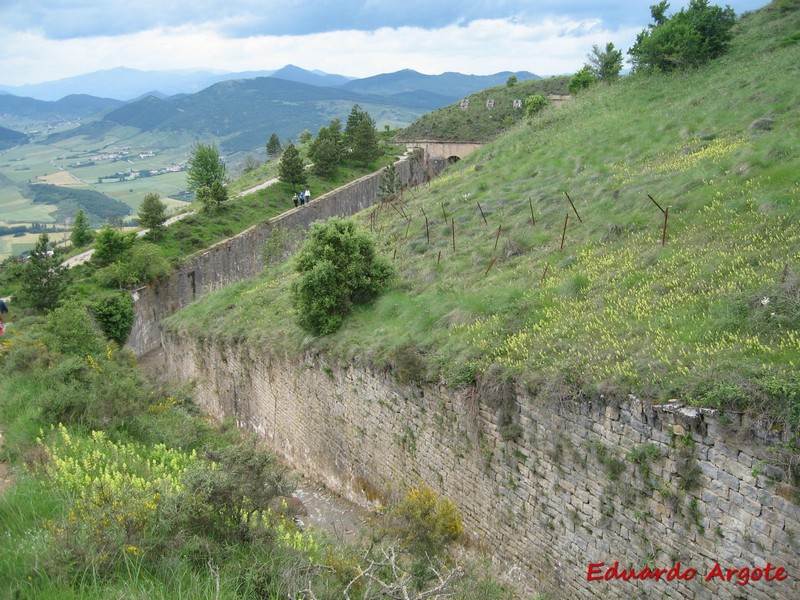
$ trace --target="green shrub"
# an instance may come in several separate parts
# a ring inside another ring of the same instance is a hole
[[[128,338],[134,321],[134,304],[131,295],[127,292],[122,292],[102,298],[92,303],[91,309],[101,329],[106,337],[122,346]]]
[[[147,396],[142,379],[135,367],[135,359],[127,352],[117,352],[108,347],[105,352],[97,355],[79,356],[67,356],[39,375],[44,384],[36,400],[44,423],[82,424],[88,427],[108,429],[113,426],[123,427],[147,407]]]
[[[629,52],[635,70],[654,70],[667,71],[687,67],[696,67],[722,55],[726,51],[732,36],[731,30],[736,22],[736,12],[729,7],[723,8],[709,5],[707,0],[691,0],[688,7],[669,17],[664,16],[670,4],[665,0],[650,8],[654,23],[638,34],[636,42]]]
[[[85,307],[75,304],[67,304],[54,310],[48,315],[45,326],[45,342],[48,347],[61,353],[83,357],[87,355],[96,355],[101,351],[102,347],[101,339],[95,330],[90,317]]]
[[[549,105],[549,101],[543,94],[537,94],[529,96],[525,100],[525,113],[527,117],[532,117]]]
[[[134,233],[124,233],[115,229],[108,224],[96,234],[94,246],[94,251],[91,261],[95,264],[102,267],[107,266],[116,261],[120,260],[126,252],[132,248],[136,238]]]
[[[325,222],[314,223],[309,238],[298,253],[295,269],[302,275],[292,288],[299,326],[317,335],[330,334],[337,330],[355,305],[366,303],[375,297],[385,288],[395,275],[395,268],[390,262],[376,254],[373,239],[367,232],[359,229],[353,221],[333,218]]]
[[[178,528],[200,536],[210,536],[219,541],[241,541],[251,534],[247,526],[253,516],[267,510],[272,498],[287,495],[294,487],[286,469],[278,464],[276,457],[264,449],[254,435],[208,455],[214,463],[198,463],[184,474],[184,491],[176,501]]]

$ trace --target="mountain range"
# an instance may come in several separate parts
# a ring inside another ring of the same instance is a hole
[[[359,104],[373,116],[379,126],[401,127],[410,124],[422,115],[486,88],[503,84],[513,75],[520,81],[540,78],[529,72],[505,72],[484,76],[449,73],[429,76],[409,69],[361,79],[304,70],[291,64],[277,71],[238,73],[234,74],[143,72],[130,69],[113,69],[38,85],[39,95],[57,95],[56,91],[93,91],[99,95],[72,93],[54,102],[0,92],[0,125],[13,129],[23,120],[30,130],[43,130],[36,122],[79,120],[81,124],[50,135],[48,142],[79,136],[89,139],[105,136],[117,128],[126,128],[128,138],[144,132],[163,131],[186,133],[195,139],[215,140],[226,155],[252,151],[262,146],[273,132],[284,138],[295,138],[306,129],[314,132],[334,118],[345,118],[353,104]],[[137,93],[142,89],[154,90],[127,102],[118,98],[127,94]],[[191,93],[186,91],[215,79],[223,79]]]
[[[427,91],[455,97],[505,82],[511,71],[486,76],[466,75],[455,73],[444,73],[440,75],[425,75],[409,69],[360,79],[317,71],[309,71],[293,65],[287,65],[278,70],[219,73],[210,71],[144,71],[123,67],[99,71],[47,82],[17,86],[0,85],[0,94],[5,93],[47,101],[56,101],[70,95],[83,94],[127,102],[149,95],[163,98],[180,94],[193,94],[222,81],[271,77],[321,87],[338,87],[355,92],[384,95],[413,91]],[[513,73],[521,80],[539,77],[529,72]]]
[[[352,79],[344,76],[331,75],[318,71],[307,71],[289,65],[277,71],[255,71],[222,73],[209,71],[144,71],[123,67],[113,68],[47,82],[18,86],[8,86],[0,84],[0,92],[48,101],[55,101],[70,95],[83,94],[125,101],[130,101],[148,95],[163,97],[194,93],[220,82],[235,79],[245,79],[274,76],[319,86],[340,85]]]

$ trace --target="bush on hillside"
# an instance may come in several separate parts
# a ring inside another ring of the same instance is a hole
[[[662,0],[659,4],[651,6],[651,13],[654,23],[638,34],[636,42],[628,52],[635,71],[653,70],[666,71],[687,67],[696,67],[722,55],[726,51],[732,36],[731,30],[736,21],[736,13],[729,7],[723,8],[709,5],[707,0],[691,0],[688,7],[669,17],[664,16],[669,6],[668,0]]]
[[[394,277],[395,268],[388,260],[376,255],[373,238],[366,232],[358,229],[353,221],[333,218],[325,222],[318,222],[313,224],[310,236],[297,255],[296,270],[302,275],[293,287],[294,304],[298,312],[297,319],[301,327],[317,335],[330,334],[337,330],[355,305],[366,303],[376,297]]]
[[[95,250],[90,261],[98,266],[103,267],[121,259],[123,255],[133,247],[136,237],[134,232],[125,233],[117,230],[108,224],[97,233],[94,246]]]
[[[433,490],[425,486],[408,491],[402,502],[392,510],[394,532],[413,553],[423,556],[435,557],[441,555],[449,544],[457,540],[463,531],[461,516],[453,502],[446,498],[440,496]]]
[[[104,343],[95,329],[89,314],[84,306],[73,303],[68,303],[54,310],[48,315],[46,320],[44,341],[47,348],[51,349],[63,354],[83,357],[100,353]]]
[[[101,329],[107,338],[122,346],[127,339],[132,327],[134,319],[133,300],[130,294],[126,292],[121,292],[114,295],[102,298],[91,305],[92,311]]]

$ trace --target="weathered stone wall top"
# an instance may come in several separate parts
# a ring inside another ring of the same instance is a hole
[[[399,386],[387,372],[327,363],[323,357],[307,356],[301,365],[250,347],[203,346],[178,332],[165,337],[165,350],[172,373],[197,382],[197,399],[208,412],[219,417],[235,416],[241,426],[262,436],[273,449],[297,467],[320,478],[350,498],[366,504],[387,501],[412,486],[429,485],[456,502],[472,535],[488,549],[497,565],[520,580],[520,587],[546,592],[553,598],[613,598],[784,599],[800,597],[800,513],[779,458],[770,448],[776,434],[739,419],[724,420],[713,412],[672,405],[654,407],[633,398],[618,404],[587,402],[545,406],[522,390],[509,390],[512,401],[501,403],[475,389],[455,391],[439,387]],[[661,568],[659,579],[617,579],[631,570],[651,576]]]

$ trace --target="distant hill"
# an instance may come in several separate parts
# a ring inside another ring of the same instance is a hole
[[[140,97],[144,94],[156,90],[166,96],[182,93],[194,93],[223,80],[271,75],[273,71],[264,71],[244,73],[218,73],[207,71],[143,71],[122,67],[98,71],[53,81],[14,87],[0,85],[0,89],[19,96],[28,96],[36,99],[54,101],[72,94],[85,94],[101,97],[109,97],[119,100],[126,101]]]
[[[9,94],[0,94],[0,115],[38,119],[59,119],[66,120],[94,116],[105,111],[121,106],[123,102],[113,99],[96,97],[83,94],[67,96],[57,101],[44,101],[28,97],[21,97]]]
[[[440,95],[447,98],[452,102],[465,96],[483,89],[504,84],[512,74],[520,81],[541,78],[531,72],[503,72],[488,76],[471,75],[449,72],[438,75],[426,75],[410,69],[405,69],[400,71],[354,80],[342,85],[342,88],[352,92],[389,96],[405,93],[427,92]]]
[[[352,80],[351,78],[340,75],[334,75],[325,73],[318,71],[309,71],[293,65],[288,65],[271,74],[271,77],[322,87],[340,86]]]
[[[181,74],[114,69],[60,81],[64,85],[102,85],[105,92],[119,94],[122,88],[132,91],[134,82],[152,92],[129,102],[83,94],[70,94],[55,102],[0,93],[0,115],[11,115],[30,120],[82,120],[78,127],[52,134],[48,139],[49,143],[61,142],[75,136],[97,141],[107,134],[130,143],[138,136],[153,132],[175,132],[177,137],[216,142],[225,156],[258,151],[273,132],[283,139],[295,139],[304,129],[315,133],[334,118],[345,119],[354,104],[359,104],[375,118],[379,126],[406,127],[423,115],[492,86],[504,86],[510,75],[515,75],[522,85],[540,78],[529,72],[504,72],[488,76],[463,75],[458,73],[425,75],[410,69],[357,80],[288,65],[268,76],[256,77],[257,72],[241,73],[242,78],[219,81],[192,93],[162,95],[166,88],[159,85],[169,80],[173,89],[216,78],[233,76],[208,73]],[[17,123],[0,121],[13,129]]]
[[[509,86],[505,84],[481,90],[464,96],[462,100],[466,101],[464,105],[459,101],[424,115],[414,123],[398,133],[397,140],[439,139],[453,141],[486,141],[492,139],[512,125],[524,118],[524,99],[532,95],[566,95],[570,76],[558,76],[544,79],[532,79]],[[514,100],[522,101],[523,106],[515,109]]]
[[[166,97],[182,94],[193,94],[213,85],[225,81],[266,77],[273,77],[319,87],[340,87],[348,92],[386,96],[402,93],[429,92],[445,96],[451,101],[478,90],[502,84],[513,74],[521,81],[539,77],[529,72],[504,72],[485,76],[445,73],[438,75],[426,75],[410,69],[359,79],[317,71],[309,71],[293,65],[287,65],[276,71],[253,71],[222,73],[207,71],[143,71],[122,67],[94,72],[49,82],[19,86],[0,85],[0,96],[3,92],[47,101],[55,101],[69,95],[82,94],[125,101],[131,101],[147,95]],[[435,107],[443,106],[449,102],[444,102]]]
[[[16,146],[24,144],[28,142],[28,135],[24,133],[3,127],[0,127],[0,150],[4,150]]]
[[[50,136],[47,142],[53,142],[80,135],[90,138],[107,134],[114,126],[133,127],[141,132],[164,131],[187,132],[196,139],[217,140],[222,152],[227,155],[243,152],[249,152],[262,147],[273,132],[282,138],[295,138],[305,129],[315,132],[334,117],[345,118],[354,104],[359,104],[374,115],[379,113],[392,120],[408,124],[430,110],[431,106],[405,106],[402,101],[351,92],[338,87],[323,87],[305,84],[274,77],[257,78],[220,82],[194,94],[163,99],[151,96],[120,106],[104,115],[101,120],[83,125],[75,129]]]

